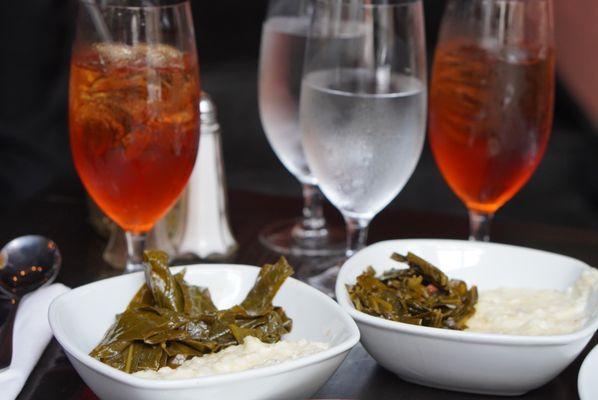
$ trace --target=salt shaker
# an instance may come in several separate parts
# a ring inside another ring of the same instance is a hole
[[[226,187],[221,146],[220,127],[217,120],[216,108],[210,96],[203,91],[200,103],[201,135],[198,156],[183,199],[185,220],[182,236],[177,246],[179,255],[191,255],[204,259],[219,259],[228,257],[236,250],[237,244],[231,232],[227,211]]]

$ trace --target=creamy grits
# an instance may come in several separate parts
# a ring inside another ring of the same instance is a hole
[[[522,335],[551,335],[571,333],[579,329],[587,322],[589,297],[594,291],[598,291],[598,270],[587,268],[573,285],[564,291],[543,289],[507,288],[501,288],[480,292],[475,314],[467,323],[468,331]]]
[[[217,353],[192,358],[183,362],[178,368],[163,367],[156,371],[150,370],[139,371],[132,375],[144,378],[163,380],[169,380],[193,378],[226,373],[238,372],[271,365],[313,354],[327,349],[329,344],[318,342],[310,342],[306,340],[292,341],[282,341],[272,344],[264,343],[255,337],[247,336],[242,345],[231,346]]]

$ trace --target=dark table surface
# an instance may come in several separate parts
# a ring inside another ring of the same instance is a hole
[[[45,235],[55,240],[62,252],[64,261],[58,281],[73,287],[119,273],[106,264],[101,256],[107,242],[94,231],[88,221],[88,213],[85,198],[80,187],[71,185],[65,188],[60,186],[0,218],[0,244],[20,235],[35,233]],[[358,345],[351,352],[339,369],[315,397],[323,399],[446,399],[491,399],[496,397],[466,394],[433,389],[405,382],[381,367]],[[229,196],[229,211],[232,228],[240,246],[238,251],[228,262],[260,265],[278,257],[259,244],[257,237],[259,230],[270,222],[299,215],[301,203],[299,199],[276,197],[245,192],[231,192]],[[573,256],[593,265],[598,265],[598,232],[502,220],[498,217],[494,224],[492,236],[494,241],[542,249]],[[20,395],[19,400],[97,399],[76,373],[58,344],[53,340],[47,348]],[[465,216],[455,216],[432,213],[388,210],[381,213],[372,223],[369,242],[393,238],[465,238],[468,226]],[[577,399],[577,375],[581,362],[587,353],[598,341],[597,334],[581,356],[556,378],[545,386],[521,397],[527,399]],[[299,276],[303,275],[304,260],[290,258]],[[328,208],[327,212],[333,222],[340,224],[340,219],[335,211]]]

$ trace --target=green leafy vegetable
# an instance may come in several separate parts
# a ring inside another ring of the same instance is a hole
[[[272,301],[281,286],[287,278],[293,274],[293,270],[284,257],[281,257],[276,264],[265,264],[261,269],[257,281],[241,305],[246,311],[252,315],[263,315],[272,310]]]
[[[157,306],[180,312],[184,311],[184,300],[182,291],[174,276],[170,272],[168,265],[168,256],[165,252],[154,251],[150,252],[146,252],[144,256],[144,261],[150,265],[145,268],[146,284],[150,290]]]
[[[113,367],[129,373],[147,369],[156,370],[166,365],[175,368],[188,358],[216,352],[229,346],[242,343],[246,336],[254,336],[267,343],[275,343],[292,329],[292,320],[288,318],[282,308],[273,306],[272,301],[282,284],[294,271],[283,257],[275,264],[264,265],[254,285],[242,303],[225,310],[218,310],[214,304],[207,289],[189,285],[184,279],[185,270],[172,276],[167,264],[168,257],[164,252],[153,251],[145,253],[146,271],[146,282],[135,295],[124,312],[116,316],[116,321],[99,344],[90,352],[91,356]]]
[[[216,307],[213,303],[208,289],[201,288],[187,284],[184,280],[184,272],[175,275],[175,279],[178,284],[182,294],[184,302],[183,310],[185,314],[196,315],[200,315],[217,311]]]
[[[459,330],[465,329],[467,320],[474,314],[478,295],[476,285],[468,289],[465,282],[458,280],[451,280],[441,271],[433,265],[412,253],[405,256],[395,253],[390,257],[396,261],[409,264],[407,269],[392,269],[377,277],[374,269],[370,267],[356,279],[355,285],[347,285],[347,290],[356,309],[368,314],[395,321],[418,325]]]

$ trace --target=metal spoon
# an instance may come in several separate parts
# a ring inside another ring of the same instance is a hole
[[[8,301],[4,305],[4,310],[0,311],[0,371],[10,366],[12,355],[12,342],[14,322],[19,301],[22,296],[50,283],[55,279],[59,271],[61,263],[61,255],[55,243],[51,240],[39,235],[29,235],[16,238],[4,246],[0,252],[0,294],[8,295]],[[6,318],[1,317],[2,311],[6,314]]]

